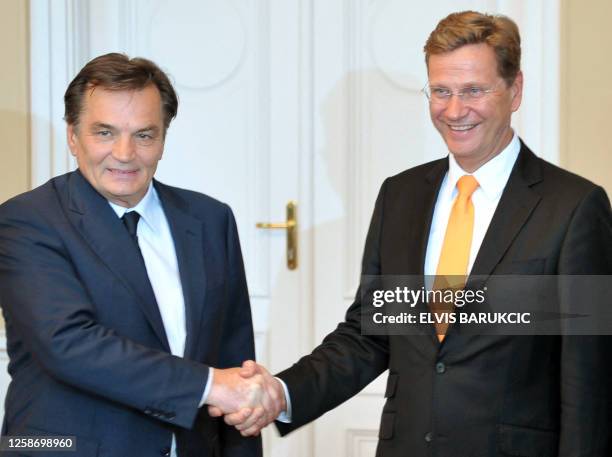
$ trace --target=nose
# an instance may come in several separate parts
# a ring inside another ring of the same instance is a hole
[[[453,94],[450,98],[445,108],[444,112],[447,118],[452,119],[459,119],[463,117],[467,114],[469,110],[467,106],[459,95]]]
[[[130,162],[133,158],[135,154],[135,149],[133,140],[130,135],[123,135],[114,143],[112,156],[116,159],[121,162]]]

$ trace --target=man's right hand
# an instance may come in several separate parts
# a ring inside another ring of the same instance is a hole
[[[245,381],[250,381],[259,385],[262,389],[258,398],[260,404],[251,403],[239,409],[225,409],[209,398],[209,414],[214,417],[225,415],[224,420],[229,425],[235,426],[243,436],[257,436],[263,428],[275,420],[281,412],[286,410],[287,406],[283,387],[278,380],[271,375],[264,367],[248,359],[243,363],[242,368],[233,370],[238,370],[239,376]],[[218,370],[215,370],[215,377],[213,383],[213,390],[217,379]]]
[[[261,409],[262,399],[265,392],[265,384],[263,375],[258,374],[248,377],[241,376],[240,373],[243,369],[239,367],[226,369],[215,369],[214,374],[213,383],[206,401],[210,408],[215,408],[223,414],[240,412],[241,415],[250,415],[256,409]]]

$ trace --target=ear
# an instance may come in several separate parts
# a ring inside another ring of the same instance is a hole
[[[515,78],[515,79],[510,89],[511,89],[512,98],[512,102],[511,106],[512,112],[516,112],[519,108],[521,104],[522,99],[523,85],[523,76],[522,71],[519,71]]]
[[[68,124],[66,133],[67,135],[67,142],[72,155],[75,157],[77,156],[78,148],[78,138],[75,126],[71,124]]]

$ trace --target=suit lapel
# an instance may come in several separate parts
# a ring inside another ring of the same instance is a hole
[[[78,170],[70,175],[68,186],[68,218],[100,259],[126,288],[132,292],[148,321],[153,331],[166,351],[170,351],[159,309],[144,265],[137,248],[120,220],[107,202],[86,180]]]
[[[439,190],[448,168],[448,159],[443,159],[434,163],[432,167],[423,178],[422,187],[412,199],[403,194],[399,196],[399,203],[398,214],[400,214],[399,221],[396,225],[400,229],[398,246],[406,246],[398,254],[399,265],[384,274],[401,274],[418,275],[424,278],[424,267],[426,253],[433,216]],[[424,333],[416,338],[410,338],[411,343],[424,354],[429,356],[439,345],[433,325],[427,324],[418,327]],[[421,311],[430,311],[425,304],[419,304]],[[404,223],[408,217],[408,224]]]
[[[432,222],[438,195],[444,178],[448,170],[448,157],[439,163],[441,164],[433,169],[426,175],[426,179],[428,186],[425,197],[422,201],[425,203],[423,216],[426,223],[421,234],[420,247],[418,259],[420,263],[420,272],[424,275],[424,270],[427,247],[431,229]],[[425,327],[428,333],[429,339],[436,349],[440,349],[440,344],[433,324],[430,324]],[[426,309],[423,311],[429,311],[429,307],[423,305]]]
[[[415,267],[414,271],[418,271],[424,274],[425,259],[432,222],[438,195],[444,178],[448,170],[448,158],[442,160],[425,176],[426,184],[424,191],[423,198],[419,200],[419,205],[417,208],[418,213],[426,223],[419,227],[415,224],[418,229],[415,233],[415,239],[418,256],[413,256],[418,263],[418,270]]]
[[[541,197],[531,189],[532,185],[541,181],[541,166],[536,156],[521,142],[521,148],[520,152],[486,233],[467,281],[466,288],[475,290],[483,288],[488,276],[492,273],[507,251],[537,205]],[[443,355],[458,345],[467,346],[471,340],[479,337],[475,335],[464,335],[461,339],[456,338],[457,324],[451,325],[441,347],[441,354]]]
[[[203,225],[201,221],[190,214],[188,204],[174,193],[166,186],[154,180],[155,186],[171,229],[176,252],[185,303],[185,309],[187,332],[185,347],[185,358],[195,359],[195,350],[199,333],[200,323],[203,317],[206,283],[203,240]]]
[[[534,154],[521,142],[521,150],[484,238],[472,268],[471,275],[490,275],[502,258],[538,203],[541,197],[531,189],[532,185],[542,180],[541,166]]]

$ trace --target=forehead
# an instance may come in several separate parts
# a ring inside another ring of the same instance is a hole
[[[112,90],[99,86],[90,88],[83,94],[82,116],[92,122],[104,122],[108,123],[123,122],[127,120],[153,122],[162,122],[162,105],[160,93],[155,85],[149,85],[141,89],[131,90]]]
[[[430,84],[437,83],[463,83],[485,81],[490,82],[494,80],[498,77],[497,64],[495,53],[492,47],[484,43],[465,45],[452,51],[440,54],[430,55],[427,68],[429,80]]]

